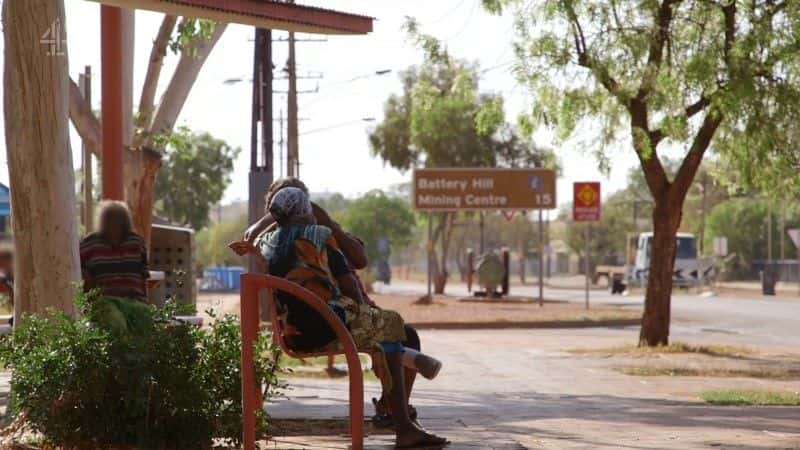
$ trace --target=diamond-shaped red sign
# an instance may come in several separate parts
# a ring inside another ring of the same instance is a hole
[[[601,187],[599,182],[576,182],[574,185],[573,208],[573,221],[577,222],[600,221],[601,201],[600,191]]]

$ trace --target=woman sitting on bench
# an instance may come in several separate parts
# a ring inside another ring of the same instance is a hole
[[[256,244],[267,262],[270,275],[281,277],[305,287],[327,302],[332,311],[346,324],[358,349],[364,352],[383,355],[379,364],[383,367],[381,380],[388,395],[395,427],[397,448],[409,448],[446,445],[447,440],[427,432],[409,418],[402,363],[403,347],[401,343],[406,339],[403,320],[396,312],[380,309],[364,302],[358,282],[334,239],[330,228],[316,224],[308,195],[302,189],[287,187],[272,195],[268,210],[278,224],[277,228],[261,236]],[[277,298],[287,311],[289,324],[300,333],[291,337],[291,346],[300,350],[318,349],[335,341],[335,334],[320,316],[309,307],[287,295],[279,293]]]
[[[333,238],[351,269],[361,270],[368,267],[368,261],[364,245],[358,238],[344,231],[328,214],[324,209],[312,201],[310,206],[317,225],[321,225],[331,229]],[[406,350],[404,354],[404,377],[409,416],[419,425],[417,410],[410,404],[410,399],[419,367],[415,363],[413,368],[407,363],[411,354],[408,350],[421,351],[421,343],[419,335],[415,328],[409,324],[405,324],[404,328],[407,339],[402,343]],[[379,399],[372,399],[376,412],[372,419],[373,425],[377,428],[392,428],[393,422],[388,403],[388,394],[384,391]],[[263,233],[275,230],[277,224],[267,209],[265,216],[249,227],[244,234],[244,241],[251,245],[255,245],[256,241]],[[309,193],[307,186],[300,180],[294,177],[284,177],[273,182],[265,195],[266,205],[270,204],[273,196],[282,189],[289,187],[294,187],[300,189],[305,193]],[[359,286],[359,291],[364,302],[373,306],[377,306],[369,297],[363,284],[355,271],[353,274]],[[333,355],[328,357],[328,370],[330,374],[333,370]],[[439,369],[434,369],[424,376],[431,378],[430,374],[435,374]],[[245,254],[248,248],[242,247],[239,254]],[[344,296],[355,297],[345,291]],[[434,366],[439,365],[437,361]]]

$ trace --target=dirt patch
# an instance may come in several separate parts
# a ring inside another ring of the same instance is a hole
[[[665,354],[698,354],[710,356],[739,358],[748,356],[753,354],[753,350],[749,348],[726,345],[697,345],[680,342],[675,342],[669,345],[653,347],[642,347],[630,345],[601,349],[576,349],[570,350],[570,352],[580,354],[597,354],[607,356],[618,355],[638,357],[644,357]]]
[[[431,304],[423,305],[415,304],[416,297],[377,294],[372,297],[380,307],[399,312],[407,323],[413,324],[419,328],[441,328],[446,329],[467,328],[526,328],[549,327],[578,327],[607,325],[621,326],[639,323],[641,312],[639,308],[619,307],[594,307],[588,310],[578,304],[555,302],[547,302],[541,307],[535,299],[518,298],[502,301],[485,300],[469,301],[451,297],[436,297]]]
[[[709,367],[702,368],[680,367],[660,367],[637,366],[619,368],[622,373],[633,376],[678,376],[701,377],[732,378],[754,378],[783,380],[800,379],[800,370],[795,369],[778,367],[758,368],[743,368],[737,369]]]
[[[349,420],[345,418],[335,418],[331,419],[272,419],[270,422],[270,435],[283,437],[296,436],[342,436],[349,435]],[[393,431],[384,429],[375,429],[370,421],[365,421],[364,430],[367,435],[377,434],[394,435]]]
[[[631,376],[642,377],[687,377],[755,379],[778,382],[800,380],[800,354],[794,353],[769,351],[764,349],[719,345],[696,345],[678,342],[668,346],[649,348],[641,348],[633,346],[624,346],[608,348],[570,350],[574,355],[590,358],[601,358],[609,369]]]
[[[574,328],[604,326],[626,326],[639,324],[641,316],[641,307],[599,306],[586,310],[583,305],[554,301],[547,301],[540,307],[536,299],[516,297],[510,300],[496,301],[485,299],[477,301],[462,301],[458,298],[442,296],[436,296],[430,304],[415,304],[419,297],[399,295],[373,294],[372,299],[382,308],[396,311],[402,315],[406,322],[419,328],[456,329],[546,328]],[[203,311],[213,309],[218,316],[228,313],[239,316],[239,295],[234,293],[201,293],[198,297],[197,311],[208,320]]]

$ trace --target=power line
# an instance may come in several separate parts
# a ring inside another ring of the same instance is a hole
[[[516,61],[514,60],[510,60],[484,69],[481,69],[477,72],[480,74],[484,74],[494,70],[508,66],[514,63]]]
[[[472,21],[479,2],[475,1],[472,8],[466,21],[458,31],[454,34],[443,40],[444,42],[448,42],[457,37],[461,35],[468,27]]]
[[[456,5],[441,16],[433,21],[428,23],[427,25],[433,25],[438,23],[445,19],[451,15],[462,6],[465,2],[465,0],[460,0]]]

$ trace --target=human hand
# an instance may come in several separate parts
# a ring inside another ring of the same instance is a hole
[[[270,215],[266,215],[250,226],[245,230],[243,238],[245,242],[253,245],[258,237],[266,230],[275,223]]]
[[[258,253],[257,249],[249,242],[245,241],[234,241],[236,242],[229,243],[228,247],[236,253],[237,255],[242,256],[252,253],[254,254]]]
[[[325,227],[332,228],[333,226],[333,221],[327,212],[321,207],[315,203],[312,202],[312,211],[318,225],[327,226]]]

